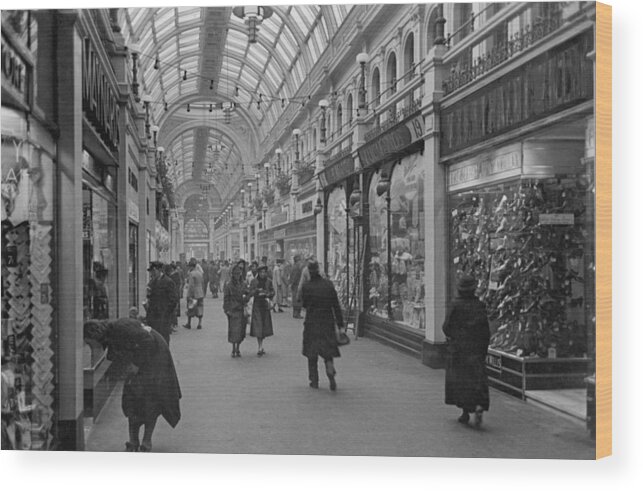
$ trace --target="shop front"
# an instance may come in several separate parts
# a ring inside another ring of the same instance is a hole
[[[55,383],[58,364],[54,353],[57,334],[54,321],[56,306],[52,290],[56,274],[53,259],[55,247],[55,165],[56,145],[43,120],[35,115],[35,88],[38,24],[33,12],[25,11],[2,11],[2,107],[1,130],[2,194],[2,449],[33,450],[47,450],[55,447],[57,431],[56,423],[58,390]]]
[[[352,195],[359,208],[361,199],[359,175],[355,173],[355,160],[352,155],[348,154],[331,160],[319,174],[321,184],[324,189],[324,257],[320,258],[323,263],[327,277],[332,281],[336,289],[341,307],[347,315],[358,310],[361,305],[359,299],[358,274],[362,266],[360,262],[363,239],[361,239],[360,214],[351,214],[350,201]]]
[[[422,154],[424,128],[422,114],[415,112],[384,132],[376,136],[357,150],[364,170],[364,220],[366,236],[364,279],[364,309],[366,334],[421,357],[426,325],[425,316],[425,235],[424,158]]]
[[[492,333],[486,366],[490,379],[495,385],[524,398],[541,391],[584,388],[584,378],[593,372],[595,299],[593,160],[588,159],[593,109],[592,64],[587,55],[591,50],[591,33],[585,33],[537,57],[464,100],[444,105],[442,117],[441,163],[446,166],[449,228],[449,299],[454,298],[457,281],[461,274],[472,275],[478,281],[477,295],[486,304]],[[487,107],[487,115],[476,128],[467,130],[460,123]],[[484,140],[505,133],[512,135],[492,145],[484,146]]]
[[[282,258],[291,263],[295,255],[299,255],[304,258],[315,254],[316,250],[315,217],[311,216],[259,232],[258,236],[259,254],[259,259],[263,256],[267,257],[271,260],[278,258]]]

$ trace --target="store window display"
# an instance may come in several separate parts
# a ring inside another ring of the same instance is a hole
[[[469,274],[478,279],[477,295],[487,306],[492,334],[490,348],[519,356],[550,358],[583,357],[587,354],[586,326],[592,315],[586,304],[584,272],[593,267],[593,259],[586,254],[587,229],[585,221],[585,212],[588,184],[585,178],[573,176],[556,178],[525,179],[452,194],[450,198],[450,216],[451,284],[455,285],[460,274]]]
[[[83,185],[83,234],[84,288],[84,318],[104,319],[116,316],[116,306],[114,301],[116,297],[116,275],[114,251],[116,250],[116,215],[115,206],[88,186]]]
[[[389,191],[390,205],[387,204],[387,195],[378,196],[376,189],[382,177],[381,171],[374,176],[369,189],[370,229],[370,260],[368,278],[370,313],[416,329],[425,329],[424,284],[424,253],[425,235],[424,212],[424,175],[419,154],[403,159],[392,168]],[[388,228],[388,213],[390,213],[390,232]],[[387,250],[390,238],[390,252]]]
[[[347,284],[347,276],[349,271],[348,256],[348,237],[345,189],[342,187],[336,187],[329,195],[327,203],[328,247],[326,252],[327,258],[327,271],[329,279],[332,281],[337,291],[339,302],[343,309],[347,309],[349,305],[349,294]]]

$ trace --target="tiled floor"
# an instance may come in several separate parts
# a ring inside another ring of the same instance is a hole
[[[594,457],[594,445],[583,424],[491,389],[491,408],[480,431],[457,423],[458,409],[443,404],[444,372],[423,366],[418,360],[369,339],[358,339],[342,349],[342,357],[336,360],[338,392],[331,392],[323,375],[319,391],[308,387],[306,360],[301,354],[302,321],[293,319],[289,310],[282,314],[273,314],[275,335],[265,341],[266,356],[258,358],[255,338],[247,338],[241,346],[242,358],[232,359],[220,300],[206,299],[204,330],[182,330],[171,337],[171,346],[183,394],[181,402],[182,419],[174,430],[161,418],[154,435],[153,450],[157,452],[185,452],[291,454],[536,458],[590,459]],[[117,388],[89,433],[86,449],[96,451],[122,451],[127,437],[127,422],[120,410],[120,394]]]

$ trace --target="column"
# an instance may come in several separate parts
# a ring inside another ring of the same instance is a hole
[[[185,209],[181,207],[177,209],[178,217],[178,254],[184,254],[185,252],[184,236],[185,216]]]
[[[139,213],[138,236],[138,275],[139,309],[141,313],[145,311],[142,308],[142,304],[146,298],[147,291],[148,275],[147,271],[149,262],[147,240],[147,229],[150,218],[147,213],[147,207],[148,187],[147,185],[149,172],[148,172],[146,155],[144,149],[138,153],[139,159],[137,163],[138,169],[138,181],[139,185],[138,198]]]
[[[57,237],[56,260],[59,271],[56,288],[58,315],[58,364],[59,376],[58,387],[59,395],[58,422],[59,450],[84,450],[83,417],[83,313],[82,174],[83,123],[82,114],[82,40],[77,30],[77,14],[66,11],[58,14],[57,35],[57,84],[62,90],[58,90],[58,126],[65,129],[60,132],[57,150],[57,195],[59,199],[57,211]]]
[[[424,364],[437,369],[444,365],[445,337],[441,329],[446,315],[447,301],[448,222],[446,207],[447,198],[445,168],[439,164],[439,121],[438,114],[434,112],[434,104],[441,96],[441,85],[442,81],[441,58],[446,51],[445,46],[439,45],[433,47],[429,55],[430,59],[425,76],[426,82],[425,98],[423,102],[425,123],[425,147],[424,151],[425,167],[424,191],[425,195],[425,304],[426,326],[422,360]]]

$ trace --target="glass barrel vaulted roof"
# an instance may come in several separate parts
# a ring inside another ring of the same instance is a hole
[[[301,5],[297,6],[271,6],[274,13],[260,24],[257,43],[248,43],[247,27],[244,20],[233,15],[231,7],[177,7],[120,9],[119,22],[127,45],[139,44],[139,80],[142,92],[150,94],[152,99],[150,110],[152,123],[160,126],[160,144],[168,151],[169,172],[177,186],[191,179],[215,179],[222,184],[243,175],[244,156],[256,154],[261,143],[304,82],[353,6],[349,5]],[[203,115],[221,113],[215,120],[222,122],[221,103],[235,103],[228,132],[221,132]],[[250,128],[249,134],[240,134],[238,139],[228,134],[242,127]],[[212,157],[208,148],[216,148],[219,143],[222,150]],[[177,133],[169,129],[187,125],[188,129]],[[254,146],[254,150],[241,148],[237,142]],[[207,111],[211,103],[216,105],[213,112]],[[162,139],[171,134],[172,142]],[[188,102],[192,105],[189,113],[186,109]]]

